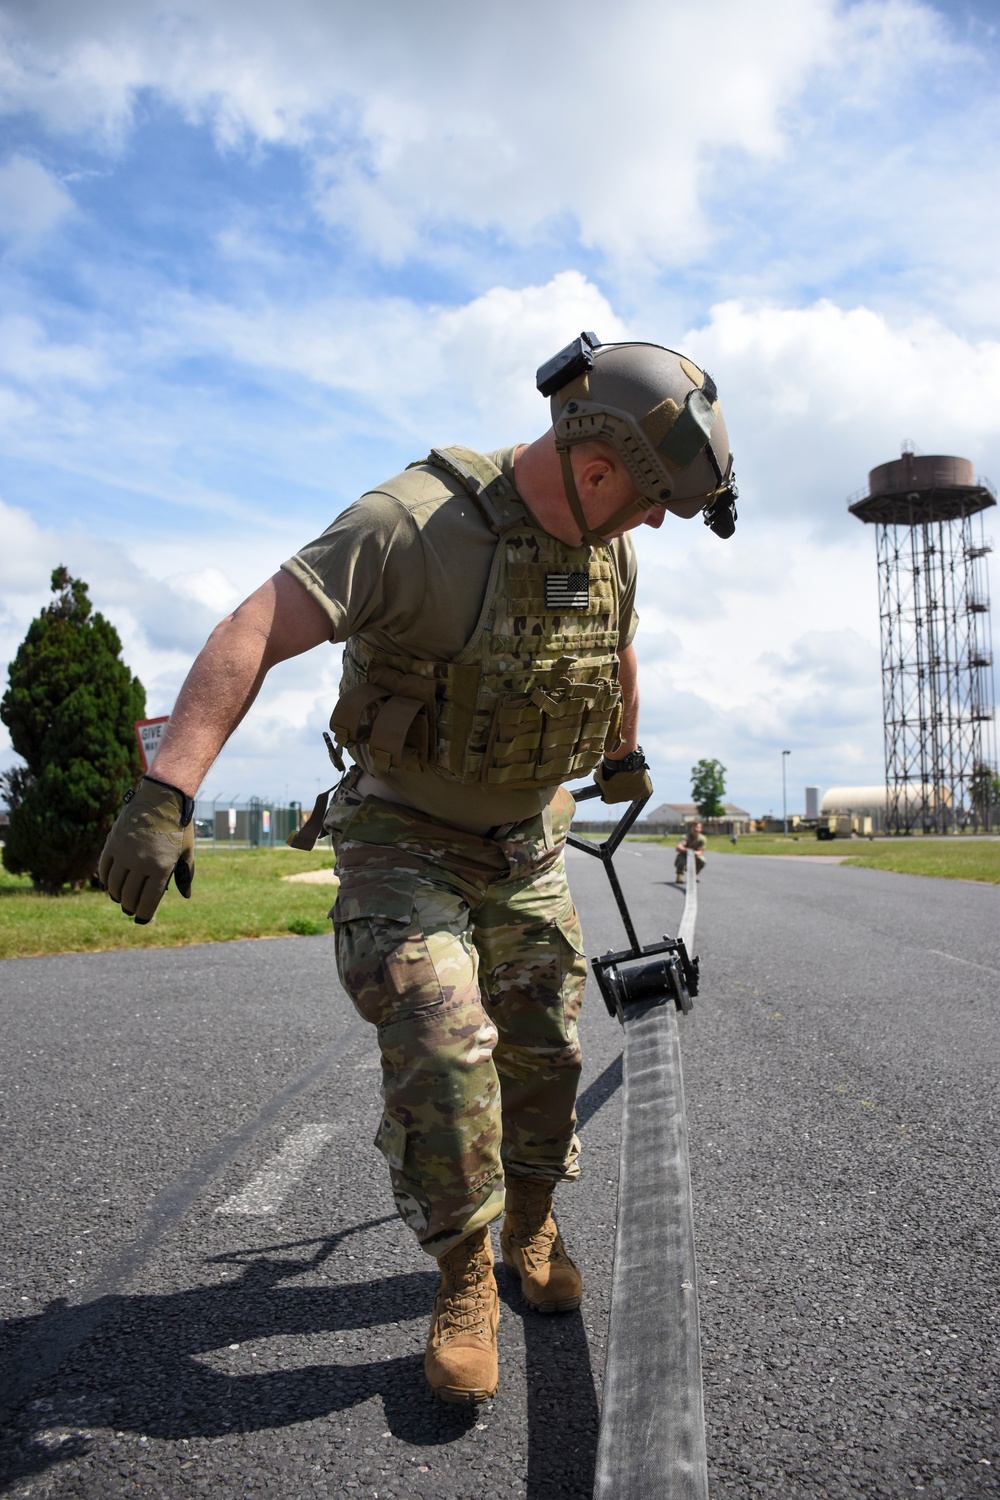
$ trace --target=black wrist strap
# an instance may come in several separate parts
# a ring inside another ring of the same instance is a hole
[[[646,764],[644,753],[641,746],[620,759],[612,759],[605,755],[603,759],[602,769],[605,776],[611,776],[619,772],[633,772],[644,768]]]

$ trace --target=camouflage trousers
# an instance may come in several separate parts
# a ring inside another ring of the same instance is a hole
[[[341,884],[334,912],[338,973],[359,1014],[376,1026],[381,1055],[384,1110],[375,1141],[388,1164],[396,1208],[429,1253],[437,1257],[504,1210],[504,1175],[569,1180],[578,1175],[575,1103],[581,1065],[577,1026],[586,975],[579,921],[566,882],[563,851],[574,803],[561,792],[549,812],[487,838],[444,827],[407,808],[375,798],[333,805],[327,816]]]

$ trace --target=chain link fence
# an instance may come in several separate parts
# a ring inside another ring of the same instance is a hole
[[[197,846],[201,851],[207,848],[219,850],[282,847],[290,833],[301,827],[305,817],[301,803],[294,801],[283,803],[275,799],[252,797],[246,801],[224,802],[218,797],[212,800],[200,799],[196,800],[195,823]]]

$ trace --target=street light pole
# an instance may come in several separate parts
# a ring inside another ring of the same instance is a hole
[[[786,777],[786,758],[791,754],[790,750],[782,750],[782,794],[783,816],[783,825],[784,835],[786,838],[788,833],[787,816]]]

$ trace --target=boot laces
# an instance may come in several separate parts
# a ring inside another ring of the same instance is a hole
[[[487,1281],[491,1268],[489,1257],[481,1252],[460,1269],[445,1274],[445,1279],[438,1293],[437,1306],[437,1336],[442,1340],[469,1333],[485,1336],[487,1331],[487,1315],[491,1299]]]
[[[546,1264],[557,1264],[570,1265],[571,1261],[563,1246],[554,1219],[549,1215],[544,1222],[531,1228],[521,1230],[511,1235],[511,1242],[520,1249],[526,1262],[534,1267]]]
[[[512,1213],[512,1232],[509,1241],[521,1251],[526,1261],[533,1266],[547,1264],[572,1264],[564,1249],[552,1211],[551,1188],[546,1184],[533,1193],[530,1189],[521,1188],[522,1201]]]

